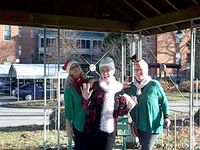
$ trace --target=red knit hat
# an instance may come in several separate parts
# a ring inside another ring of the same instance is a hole
[[[76,61],[71,59],[72,60],[68,60],[63,64],[65,65],[61,68],[64,70],[69,74],[70,69],[73,64],[80,64]]]

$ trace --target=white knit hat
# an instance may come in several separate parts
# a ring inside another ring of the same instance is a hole
[[[61,68],[64,70],[69,74],[70,69],[73,64],[80,64],[78,62],[72,59],[71,60],[67,60],[64,64],[65,65]]]
[[[105,57],[100,61],[99,65],[99,69],[102,67],[106,66],[112,68],[110,69],[115,70],[114,60],[110,57]]]

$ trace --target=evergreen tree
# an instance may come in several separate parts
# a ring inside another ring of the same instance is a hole
[[[122,63],[122,45],[125,46],[125,50],[128,51],[127,44],[128,46],[128,39],[126,34],[124,33],[116,32],[112,33],[114,32],[107,34],[107,36],[105,36],[104,43],[105,51],[109,51],[109,56],[113,58],[115,62],[116,70],[116,77],[119,78],[121,77]]]

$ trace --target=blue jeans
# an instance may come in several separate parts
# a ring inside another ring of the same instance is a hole
[[[139,136],[138,134],[139,141],[142,147],[142,150],[152,150],[155,143],[159,136],[159,134],[157,133],[143,132],[145,131],[138,130],[139,134],[138,132]]]

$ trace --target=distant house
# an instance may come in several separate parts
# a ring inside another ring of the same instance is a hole
[[[58,48],[60,52],[60,62],[63,63],[63,61],[71,55],[73,55],[77,53],[89,58],[90,59],[97,55],[98,51],[103,49],[103,44],[105,33],[101,32],[81,31],[69,30],[61,29],[59,33],[57,29],[51,28],[47,28],[44,34],[44,28],[34,27],[18,26],[6,25],[0,25],[0,52],[1,50],[0,59],[0,63],[4,63],[4,60],[11,62],[13,62],[17,59],[20,59],[20,63],[43,63],[45,46],[46,46],[46,56],[47,60],[51,63],[55,63],[57,58],[58,58],[57,54]],[[44,40],[46,40],[46,44],[44,44]]]
[[[102,50],[103,49],[103,45],[105,33],[99,32],[84,31],[60,30],[59,34],[58,31],[54,29],[50,29],[46,30],[46,33],[44,33],[44,29],[40,28],[39,30],[38,28],[38,51],[39,59],[43,61],[45,47],[44,42],[44,38],[46,34],[46,49],[47,59],[48,57],[50,62],[54,60],[58,57],[56,52],[57,52],[59,47],[60,55],[60,61],[62,62],[67,58],[71,57],[75,57],[79,55],[84,55],[84,57],[88,58],[89,61],[93,59],[93,57],[97,56],[98,52]]]

